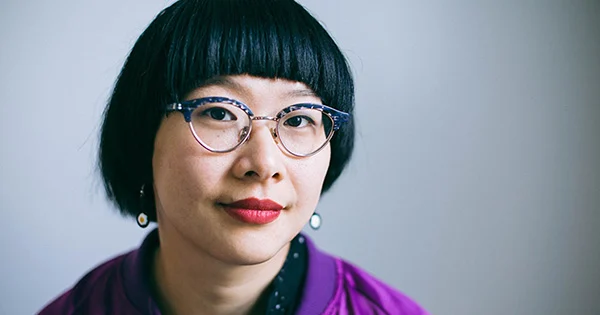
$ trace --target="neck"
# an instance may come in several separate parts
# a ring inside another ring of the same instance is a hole
[[[178,234],[170,233],[159,233],[160,241],[160,246],[155,255],[154,272],[156,297],[163,314],[252,314],[260,297],[284,264],[289,248],[288,244],[273,257],[264,263],[250,265],[239,265],[222,262],[209,255],[200,251],[192,244]]]

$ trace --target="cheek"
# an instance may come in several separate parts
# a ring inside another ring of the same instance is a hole
[[[188,130],[170,130],[165,128],[164,133],[158,133],[153,158],[153,171],[156,194],[162,206],[168,209],[195,206],[205,197],[210,197],[218,182],[222,180],[225,173],[227,160],[222,157],[216,159],[198,145],[190,134]]]
[[[166,156],[156,159],[156,166],[154,171],[155,177],[155,184],[159,187],[168,189],[171,188],[196,194],[200,192],[209,192],[220,180],[222,176],[222,166],[217,163],[210,163],[210,161],[204,160],[197,156],[179,156],[175,158],[171,156]]]
[[[305,160],[303,160],[299,167],[295,169],[293,177],[295,187],[298,194],[298,200],[301,205],[308,208],[307,211],[313,212],[320,198],[322,187],[328,168],[330,157],[330,152],[328,147],[318,154]]]

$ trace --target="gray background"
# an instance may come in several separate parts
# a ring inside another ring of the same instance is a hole
[[[301,1],[326,25],[346,53],[356,74],[358,139],[355,158],[333,190],[322,199],[319,209],[325,221],[322,230],[311,234],[322,248],[356,263],[413,297],[435,314],[600,314],[600,230],[600,165],[600,3],[596,1],[305,1]],[[62,1],[3,1],[0,5],[0,132],[1,136],[0,183],[0,314],[32,314],[102,260],[137,246],[146,231],[140,230],[133,220],[124,220],[105,202],[95,167],[98,124],[108,93],[130,47],[152,18],[171,1],[148,0]]]

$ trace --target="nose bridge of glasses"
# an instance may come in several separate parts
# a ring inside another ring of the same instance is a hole
[[[278,123],[278,119],[276,117],[266,116],[255,116],[250,119],[252,125],[254,121],[272,121],[276,123]],[[277,127],[272,127],[264,126],[268,128],[269,132],[277,144],[278,142]]]
[[[271,120],[276,122],[279,120],[275,117],[267,116],[255,116],[251,118],[252,121],[259,120]]]

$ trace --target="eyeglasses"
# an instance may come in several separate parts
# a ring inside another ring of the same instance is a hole
[[[335,131],[339,129],[341,125],[349,120],[350,114],[335,109],[324,105],[308,103],[300,103],[289,106],[277,113],[275,117],[263,116],[255,116],[248,106],[239,101],[223,97],[206,97],[167,105],[166,110],[167,114],[176,111],[181,112],[189,126],[192,133],[197,142],[211,152],[222,153],[233,151],[248,139],[252,128],[252,120],[271,120],[276,122],[276,127],[270,130],[275,141],[289,153],[298,157],[306,157],[316,154],[329,142]]]

